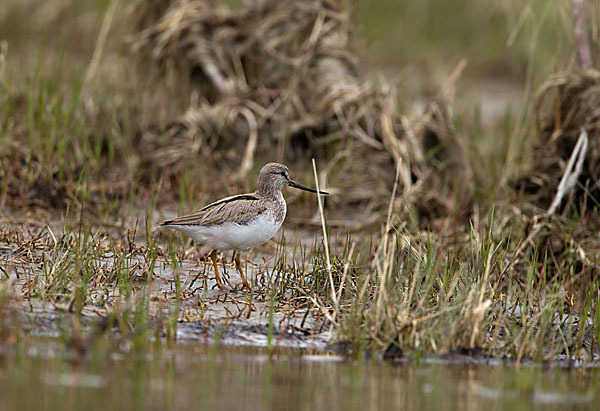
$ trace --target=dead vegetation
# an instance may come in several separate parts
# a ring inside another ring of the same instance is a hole
[[[523,190],[530,200],[541,208],[549,209],[556,194],[556,190],[565,173],[572,174],[576,170],[573,166],[582,161],[576,177],[576,182],[571,197],[563,203],[561,209],[568,208],[569,203],[582,212],[591,208],[597,208],[600,198],[600,192],[597,182],[600,175],[600,149],[599,145],[600,129],[600,112],[598,108],[600,101],[600,73],[592,69],[561,73],[554,76],[545,83],[540,90],[537,101],[537,119],[539,137],[535,144],[532,157],[534,161],[528,176],[517,182],[517,189]],[[587,136],[584,150],[576,149],[579,139],[583,142],[582,129]],[[572,155],[576,161],[568,171],[567,167]]]
[[[522,193],[529,203],[522,207],[522,214],[529,215],[525,239],[520,251],[530,255],[534,252],[552,260],[550,276],[562,272],[566,261],[577,260],[577,272],[585,276],[596,277],[600,258],[598,253],[600,242],[597,237],[597,231],[600,226],[600,188],[598,184],[600,173],[600,112],[597,107],[600,102],[600,74],[595,70],[574,69],[554,76],[541,87],[537,100],[537,137],[534,144],[530,167],[515,183],[516,189]]]
[[[230,160],[237,168],[234,177],[244,177],[251,168],[256,155],[267,152],[279,161],[293,163],[314,157],[327,159],[327,182],[336,188],[336,205],[362,206],[371,212],[384,210],[395,173],[395,164],[400,164],[403,203],[414,207],[413,211],[424,223],[449,214],[457,205],[456,192],[442,193],[443,182],[460,175],[461,181],[457,189],[464,205],[469,203],[470,172],[453,130],[444,99],[432,102],[425,111],[414,119],[399,115],[394,86],[381,76],[366,75],[353,53],[348,13],[341,2],[319,0],[254,2],[240,11],[231,11],[222,4],[202,0],[193,2],[175,2],[156,13],[154,2],[140,2],[135,10],[142,30],[132,38],[132,47],[142,54],[143,68],[162,72],[174,70],[178,77],[189,79],[192,89],[192,105],[170,124],[164,134],[145,132],[144,143],[157,149],[144,151],[151,155],[150,161],[163,165],[180,164],[185,156],[205,157],[226,147],[235,152]]]
[[[408,350],[418,355],[461,350],[520,359],[597,358],[598,324],[598,189],[600,75],[591,68],[553,77],[540,91],[537,107],[539,128],[530,167],[508,191],[507,197],[476,204],[474,180],[464,146],[469,143],[454,128],[450,92],[465,66],[461,62],[438,93],[417,115],[404,115],[398,106],[397,85],[366,70],[353,52],[351,24],[343,2],[322,0],[255,1],[238,11],[213,1],[139,1],[133,6],[134,33],[127,37],[128,59],[133,59],[146,86],[171,90],[150,102],[172,112],[170,95],[185,103],[186,109],[162,123],[155,112],[129,102],[104,101],[92,82],[68,101],[54,84],[31,83],[31,90],[10,95],[0,130],[11,138],[2,139],[1,203],[13,209],[74,210],[82,219],[65,226],[59,242],[47,232],[38,254],[22,255],[23,275],[44,270],[63,273],[25,288],[76,311],[92,304],[93,293],[122,287],[125,292],[139,291],[139,317],[127,306],[122,318],[147,318],[144,289],[151,282],[157,260],[178,270],[193,246],[151,231],[157,202],[178,199],[188,208],[198,198],[193,193],[247,185],[252,171],[264,161],[281,160],[297,170],[308,169],[311,156],[318,159],[320,184],[333,188],[325,209],[328,225],[375,235],[370,241],[354,242],[349,237],[332,245],[331,255],[318,245],[309,254],[297,248],[289,261],[281,249],[274,269],[258,276],[255,293],[243,301],[232,295],[236,309],[229,318],[249,317],[256,297],[270,304],[284,319],[303,312],[322,329],[330,328],[353,349],[383,352],[389,357]],[[207,278],[206,269],[192,278],[172,280],[165,304],[170,317],[160,324],[172,338],[178,320],[197,321],[186,308],[206,303],[195,300]],[[136,251],[137,262],[121,234],[140,218],[140,203],[146,214],[146,244]],[[109,56],[89,73],[105,73],[103,63],[113,70],[114,56]],[[128,93],[138,81],[119,74],[122,88]],[[342,218],[357,210],[366,218],[353,220]],[[112,113],[107,107],[124,107],[132,110]],[[112,238],[104,237],[109,226],[116,229]],[[6,244],[27,243],[4,237]],[[149,92],[137,89],[142,102]],[[149,128],[147,119],[155,117],[157,122]],[[112,257],[113,265],[98,263]],[[111,305],[117,317],[121,307]]]
[[[588,36],[587,12],[585,2],[573,0],[574,15],[575,47],[579,61],[569,69],[551,76],[539,89],[535,104],[535,136],[529,167],[514,181],[514,186],[527,200],[519,212],[526,217],[525,239],[518,250],[527,256],[536,255],[542,257],[545,265],[550,260],[546,275],[552,277],[565,272],[565,266],[570,266],[572,271],[585,278],[594,278],[598,272],[600,242],[597,237],[597,231],[600,226],[600,187],[598,183],[600,175],[600,73],[594,68]]]

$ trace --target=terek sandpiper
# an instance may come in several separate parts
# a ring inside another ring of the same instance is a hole
[[[299,184],[289,178],[289,170],[285,165],[274,163],[267,163],[260,171],[257,189],[254,193],[237,195],[225,198],[208,205],[194,213],[163,222],[160,225],[177,230],[192,238],[198,244],[212,248],[210,255],[214,267],[217,284],[221,289],[225,288],[220,277],[216,261],[216,251],[234,250],[235,264],[243,283],[243,288],[251,289],[242,270],[239,251],[245,250],[264,243],[273,237],[281,226],[285,218],[287,209],[286,203],[281,190],[287,186],[315,193],[318,191]],[[319,191],[320,194],[328,195],[327,191]]]

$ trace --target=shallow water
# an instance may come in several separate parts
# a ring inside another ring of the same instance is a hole
[[[197,256],[179,260],[175,269],[171,261],[161,257],[149,268],[143,245],[124,256],[120,249],[107,240],[89,263],[95,271],[86,288],[86,302],[81,311],[80,324],[87,332],[116,311],[134,311],[142,304],[146,316],[159,322],[175,313],[178,324],[175,331],[177,341],[208,343],[218,334],[222,344],[257,348],[272,345],[285,348],[324,349],[332,337],[330,327],[326,326],[319,311],[298,308],[284,298],[275,300],[272,293],[281,274],[274,269],[274,255],[253,251],[253,257],[258,263],[244,261],[246,274],[253,288],[252,292],[241,289],[239,276],[229,259],[231,255],[223,256],[227,264],[219,263],[220,274],[227,285],[226,291],[218,290],[211,262],[199,262]],[[69,289],[53,288],[54,295],[44,298],[37,297],[50,281],[41,264],[35,264],[54,252],[54,243],[46,229],[36,236],[23,234],[24,241],[32,242],[26,252],[19,252],[23,245],[14,242],[0,248],[0,261],[7,261],[8,275],[0,278],[0,285],[6,284],[15,311],[19,313],[19,326],[38,336],[54,338],[70,334],[73,323],[72,308],[72,290],[77,279],[63,278],[73,282],[68,284]],[[295,265],[307,267],[311,264],[293,261]],[[300,233],[295,233],[295,241],[300,241]],[[289,256],[290,260],[299,257]]]
[[[200,409],[329,409],[462,409],[599,409],[599,370],[529,367],[412,363],[402,364],[349,360],[339,356],[289,350],[276,352],[270,356],[263,350],[236,349],[195,344],[178,344],[137,354],[133,351],[128,354],[98,349],[80,359],[53,339],[24,349],[3,352],[0,358],[0,410],[51,409]]]

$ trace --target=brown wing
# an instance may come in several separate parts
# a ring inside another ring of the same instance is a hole
[[[178,217],[164,222],[160,225],[166,226],[171,225],[195,225],[212,226],[219,225],[225,222],[232,222],[244,225],[266,210],[266,204],[265,200],[253,194],[243,194],[226,198],[213,203],[206,206],[200,210],[189,215]]]

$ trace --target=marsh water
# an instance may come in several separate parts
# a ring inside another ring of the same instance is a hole
[[[349,359],[333,354],[320,354],[308,351],[284,350],[270,353],[266,350],[244,349],[180,343],[158,349],[132,350],[129,354],[117,353],[109,349],[95,349],[93,354],[83,358],[54,340],[41,339],[11,352],[4,352],[0,359],[0,410],[46,409],[50,410],[105,409],[246,409],[325,409],[332,410],[371,409],[451,409],[471,410],[488,409],[599,409],[599,369],[577,368],[499,365],[458,363],[441,359],[404,363]]]

